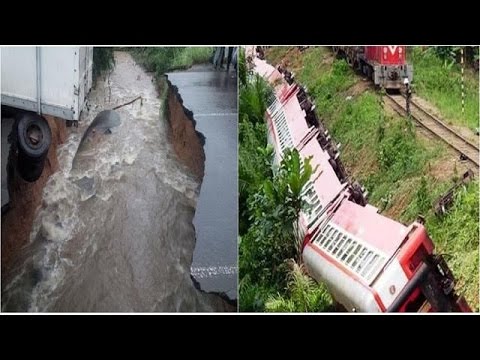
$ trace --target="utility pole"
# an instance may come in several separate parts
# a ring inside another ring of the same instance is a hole
[[[465,108],[465,101],[464,82],[464,49],[462,46],[460,50],[461,58],[461,86],[462,96],[462,116],[464,116]]]

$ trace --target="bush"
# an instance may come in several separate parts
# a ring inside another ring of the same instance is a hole
[[[251,225],[246,234],[241,238],[240,267],[241,274],[248,275],[253,282],[272,284],[277,287],[281,288],[285,287],[285,279],[286,270],[285,259],[298,258],[299,252],[294,226],[297,221],[301,209],[307,205],[301,197],[301,191],[311,176],[313,172],[309,159],[304,159],[304,169],[300,171],[300,156],[296,150],[286,152],[278,170],[271,179],[265,179],[259,191],[248,199],[248,212]]]
[[[112,70],[115,65],[115,61],[113,52],[113,48],[105,47],[93,47],[93,66],[92,70],[93,72],[92,76],[94,83],[98,77],[105,72]]]
[[[194,64],[201,63],[205,63],[209,61],[213,53],[213,47],[146,47],[144,48],[132,48],[131,51],[136,60],[144,66],[149,71],[154,72],[157,77],[161,76],[167,72],[178,69],[185,69],[190,67]]]
[[[239,103],[239,111],[242,116],[248,116],[248,121],[255,123],[264,123],[264,118],[267,107],[268,100],[272,95],[272,90],[268,83],[256,74],[252,79],[250,79],[246,86],[240,86]]]

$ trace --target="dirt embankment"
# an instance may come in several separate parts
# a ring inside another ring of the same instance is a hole
[[[177,87],[173,86],[167,78],[168,93],[166,101],[168,106],[167,115],[170,126],[170,136],[175,152],[182,163],[188,167],[198,178],[201,181],[204,175],[205,154],[203,147],[205,140],[204,135],[195,130],[196,124],[192,112],[183,106],[183,101],[178,91]]]
[[[66,139],[67,131],[65,121],[49,116],[45,116],[51,129],[52,135],[52,140],[45,163],[42,174],[37,181],[30,183],[23,180],[19,175],[16,169],[16,163],[17,159],[14,153],[12,160],[13,175],[9,179],[10,197],[9,210],[2,216],[1,237],[1,259],[2,281],[6,272],[14,263],[19,253],[19,251],[28,241],[37,208],[40,206],[44,187],[48,179],[58,168],[57,149]]]

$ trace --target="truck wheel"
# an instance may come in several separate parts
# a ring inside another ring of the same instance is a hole
[[[20,174],[23,179],[29,182],[33,182],[39,178],[43,170],[44,164],[51,142],[52,134],[47,121],[42,117],[34,113],[23,113],[16,124],[18,155],[18,169]]]
[[[18,160],[17,166],[18,172],[22,179],[28,182],[34,182],[41,176],[44,167],[45,159],[34,159],[26,157],[21,153],[19,151],[17,162]]]
[[[33,113],[27,113],[22,115],[17,124],[18,146],[18,150],[28,157],[35,159],[44,158],[47,153],[51,143],[52,134],[47,121],[42,117]]]

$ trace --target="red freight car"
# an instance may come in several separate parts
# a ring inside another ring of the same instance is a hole
[[[434,245],[421,221],[417,221],[407,226],[378,213],[376,208],[367,203],[366,192],[356,183],[351,183],[344,170],[339,157],[339,145],[335,143],[317,117],[312,102],[303,88],[295,83],[287,70],[281,69],[282,73],[261,59],[254,57],[252,49],[248,48],[247,52],[251,57],[254,70],[274,86],[275,96],[266,113],[269,142],[274,145],[276,162],[280,161],[286,148],[294,148],[298,150],[302,158],[311,157],[312,166],[319,169],[305,187],[303,195],[311,206],[311,210],[302,212],[298,223],[299,237],[303,240],[302,257],[310,275],[318,281],[326,283],[335,300],[349,311],[368,312],[471,312],[464,298],[456,293],[454,277],[443,258],[434,252]]]
[[[349,47],[337,46],[332,48],[337,55],[345,57],[348,63],[353,67],[358,70],[366,76],[374,81],[375,85],[380,86],[386,89],[400,89],[403,85],[406,78],[411,82],[413,74],[413,67],[406,62],[406,46],[363,46]]]

